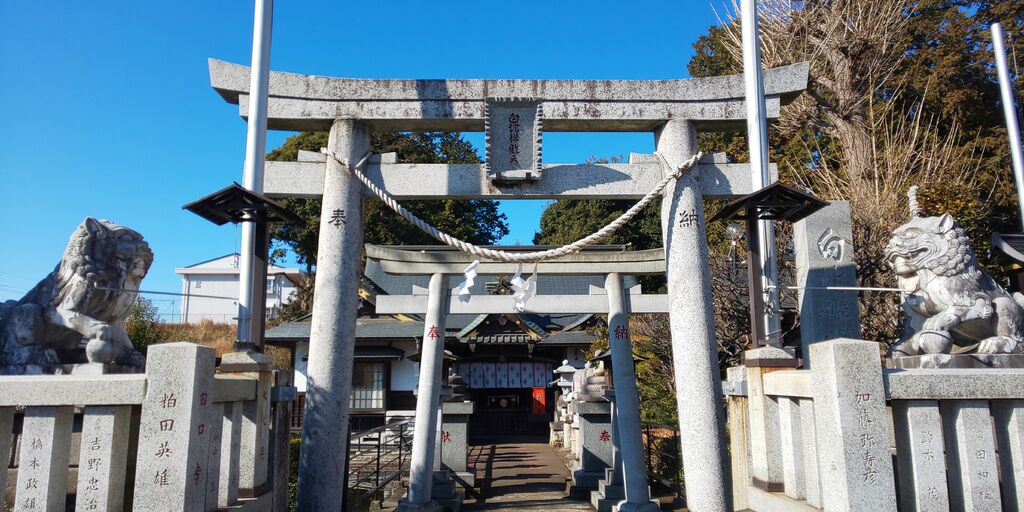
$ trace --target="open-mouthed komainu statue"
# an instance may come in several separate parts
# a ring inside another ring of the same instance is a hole
[[[1019,293],[1009,294],[980,268],[965,231],[954,218],[947,214],[935,217],[921,217],[914,186],[908,191],[912,219],[895,230],[886,249],[886,259],[897,275],[899,286],[907,294],[903,306],[909,317],[901,341],[892,347],[892,356],[928,354],[949,354],[956,345],[959,352],[967,352],[976,343],[976,352],[984,354],[1013,353],[1024,349],[1024,297]]]
[[[85,350],[88,361],[140,366],[144,359],[134,348],[126,332],[124,322],[137,295],[137,291],[153,260],[153,254],[141,235],[135,231],[111,222],[88,217],[75,230],[57,267],[19,301],[9,301],[0,305],[0,340],[3,350],[0,354],[0,366],[50,365],[62,363],[57,352],[77,349],[83,339],[88,340]]]

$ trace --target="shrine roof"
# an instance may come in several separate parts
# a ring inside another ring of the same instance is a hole
[[[365,340],[374,339],[407,339],[423,337],[423,321],[402,321],[389,316],[383,316],[375,318],[369,318],[365,317],[357,319],[356,328],[356,338]],[[268,343],[293,343],[299,341],[306,341],[310,338],[311,319],[308,317],[298,321],[284,323],[267,330],[264,337]]]

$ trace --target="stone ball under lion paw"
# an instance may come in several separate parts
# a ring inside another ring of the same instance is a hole
[[[926,354],[946,354],[950,353],[953,345],[953,340],[951,335],[948,331],[940,330],[929,330],[918,333],[917,338],[917,344],[921,351]]]
[[[981,341],[978,346],[977,352],[983,354],[995,354],[1012,353],[1017,345],[1016,341],[1008,337],[994,336]]]
[[[111,340],[99,338],[94,338],[87,343],[85,351],[89,362],[94,363],[110,363],[114,362],[118,354],[118,346]]]

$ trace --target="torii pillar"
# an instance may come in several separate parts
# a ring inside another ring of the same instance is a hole
[[[343,501],[344,491],[343,479],[346,469],[350,395],[351,387],[363,239],[362,220],[362,186],[352,173],[336,160],[328,159],[324,176],[318,250],[314,300],[312,312],[306,394],[299,467],[297,510],[308,511],[337,509]],[[370,149],[370,130],[367,125],[351,119],[340,119],[333,122],[327,148],[353,165]]]
[[[687,503],[688,509],[697,512],[722,512],[732,510],[730,484],[725,445],[723,401],[718,363],[707,240],[699,165],[695,166],[666,188],[663,195],[661,217],[665,251],[673,361]],[[670,120],[655,132],[656,150],[673,166],[680,164],[697,152],[696,133],[693,124],[682,120]]]

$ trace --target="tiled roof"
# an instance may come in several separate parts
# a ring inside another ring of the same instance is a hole
[[[550,346],[553,345],[573,345],[588,346],[599,338],[585,331],[563,331],[551,335],[539,341],[538,345]]]
[[[528,334],[495,334],[497,335],[492,335],[470,338],[463,340],[464,341],[472,343],[491,344],[526,344],[535,341]]]
[[[356,338],[365,339],[385,339],[418,338],[423,336],[423,321],[402,321],[389,317],[380,317],[378,318],[358,318],[356,326]],[[305,341],[309,339],[311,325],[310,320],[305,320],[285,323],[267,330],[265,336],[266,340],[272,342],[288,342]]]

